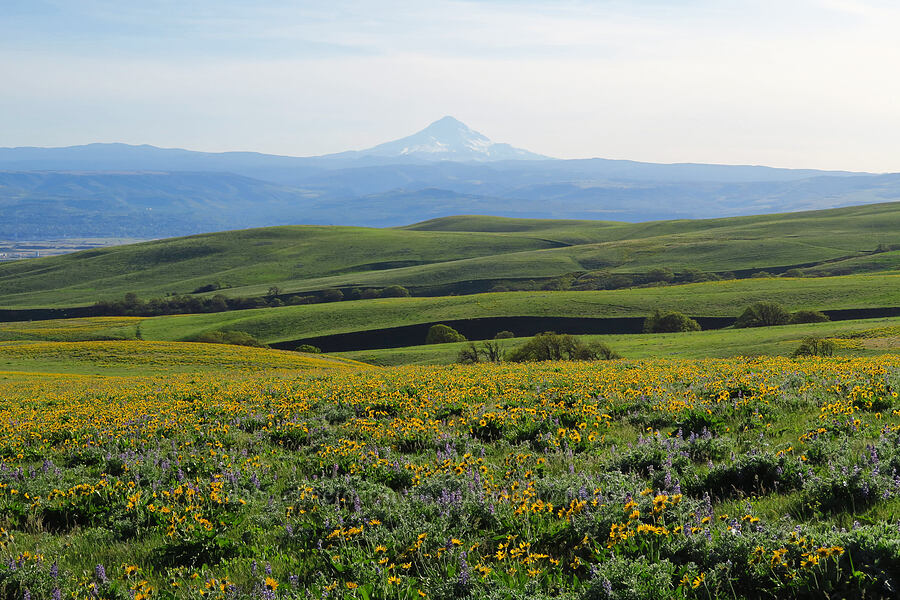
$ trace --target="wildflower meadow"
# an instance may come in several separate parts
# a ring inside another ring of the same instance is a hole
[[[893,598],[900,586],[900,356],[873,358],[776,358],[675,361],[663,360],[376,368],[348,364],[329,370],[258,369],[118,376],[0,372],[0,595],[4,598],[235,598]]]

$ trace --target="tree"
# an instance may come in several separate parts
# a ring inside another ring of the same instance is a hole
[[[429,328],[426,338],[425,343],[430,344],[458,342],[467,341],[465,337],[453,328],[442,324],[435,324]]]
[[[820,356],[829,357],[833,355],[836,346],[833,341],[812,336],[803,339],[801,345],[793,352],[792,357],[811,356]]]
[[[653,315],[645,319],[643,330],[646,333],[669,333],[676,332],[697,331],[701,330],[700,325],[694,320],[680,312],[673,311],[662,313],[657,309]]]
[[[674,272],[668,268],[654,268],[646,273],[646,279],[650,282],[658,282],[671,283],[675,278]]]
[[[481,353],[486,361],[497,363],[502,362],[504,353],[500,344],[495,341],[486,341],[482,343]]]
[[[321,297],[324,302],[335,302],[343,300],[344,296],[343,292],[338,289],[328,289],[321,293]]]
[[[382,297],[410,297],[410,293],[408,289],[402,286],[398,285],[392,285],[383,289],[381,293]]]
[[[472,364],[480,362],[480,354],[474,343],[470,342],[468,345],[460,349],[457,356],[457,363]]]
[[[494,337],[495,340],[506,339],[510,339],[515,337],[515,334],[511,331],[505,330],[497,333]]]
[[[592,360],[618,358],[617,354],[604,344],[600,343],[586,345],[577,337],[567,334],[558,334],[554,332],[544,332],[535,336],[511,352],[507,358],[512,362],[523,362],[553,360]]]
[[[790,324],[815,323],[830,321],[830,318],[825,314],[819,311],[809,310],[801,310],[792,314],[790,320]]]
[[[734,325],[736,328],[767,326],[784,325],[789,323],[791,316],[781,305],[771,302],[758,302],[746,308],[742,314],[738,317]]]

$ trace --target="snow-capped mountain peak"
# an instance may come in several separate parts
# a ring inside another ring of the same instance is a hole
[[[547,157],[500,143],[495,143],[482,134],[471,129],[460,121],[450,116],[445,116],[415,134],[354,153],[359,156],[402,157],[433,161],[443,160],[468,161],[523,160],[543,159]]]

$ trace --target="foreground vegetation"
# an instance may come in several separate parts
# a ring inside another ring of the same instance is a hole
[[[0,588],[4,597],[198,598],[429,598],[487,597],[656,598],[891,597],[900,584],[900,397],[900,358],[619,361],[377,369],[350,365],[298,374],[283,368],[215,370],[213,354],[225,346],[180,344],[196,354],[197,372],[153,375],[159,367],[148,363],[146,376],[106,377],[2,372],[0,434]],[[31,352],[52,341],[0,346],[0,352]],[[230,350],[266,354],[273,350],[226,347]],[[116,346],[142,342],[88,342]]]

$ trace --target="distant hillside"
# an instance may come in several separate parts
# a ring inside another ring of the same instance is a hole
[[[0,148],[0,238],[117,237],[166,237],[245,227],[300,224],[333,224],[373,227],[395,226],[456,214],[486,214],[524,218],[597,219],[637,222],[652,220],[720,217],[829,208],[900,200],[900,176],[857,173],[706,164],[656,164],[604,159],[556,160],[496,142],[447,116],[415,134],[367,149],[316,157],[275,156],[249,152],[209,153],[120,144],[93,144],[63,148]]]
[[[802,267],[824,273],[840,264],[844,272],[886,271],[900,268],[900,253],[888,251],[900,247],[900,202],[821,211],[706,220],[684,220],[641,223],[505,219],[496,217],[449,217],[397,229],[309,226],[277,227],[208,234],[85,251],[63,256],[0,263],[0,307],[31,306],[69,306],[116,298],[133,291],[146,298],[193,292],[214,284],[223,288],[220,292],[233,297],[260,297],[275,285],[285,295],[337,288],[378,288],[398,284],[422,294],[485,291],[496,285],[532,280],[568,276],[567,286],[619,274],[642,274],[661,267],[676,272],[699,270],[709,273],[771,271],[782,272],[791,267]]]
[[[309,200],[302,191],[233,174],[180,172],[158,173],[0,172],[0,239],[40,239],[74,237],[113,237],[150,238],[271,224],[290,216],[291,220],[301,220]]]

